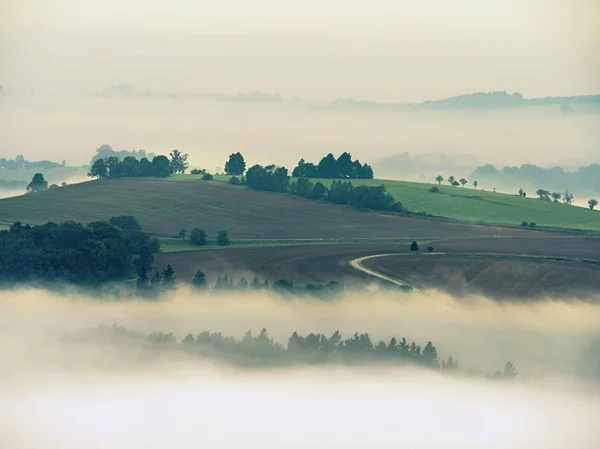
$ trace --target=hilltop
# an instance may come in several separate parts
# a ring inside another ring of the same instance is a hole
[[[203,227],[210,235],[226,228],[234,239],[355,238],[391,238],[465,236],[499,234],[497,230],[488,227],[466,226],[441,220],[412,218],[359,211],[346,206],[327,204],[283,193],[274,193],[252,190],[243,186],[233,186],[223,182],[199,180],[199,176],[185,175],[164,179],[113,179],[87,182],[36,193],[0,200],[0,222],[7,224],[19,220],[25,223],[36,224],[69,220],[88,222],[125,214],[135,216],[147,231],[160,236],[175,236],[181,228]],[[368,180],[352,180],[356,184],[378,185],[383,183],[389,192],[411,211],[422,212],[452,220],[501,225],[517,226],[524,220],[537,222],[538,226],[568,230],[600,231],[600,215],[595,211],[537,200],[460,188],[440,186],[438,194],[429,192],[430,185],[396,181]],[[528,232],[515,229],[501,231],[504,235]],[[322,180],[327,186],[332,180]]]

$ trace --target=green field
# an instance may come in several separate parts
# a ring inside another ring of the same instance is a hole
[[[561,203],[555,203],[532,198],[523,198],[519,196],[479,190],[467,187],[452,187],[445,185],[438,186],[439,194],[428,191],[434,184],[373,179],[375,180],[352,180],[353,185],[381,185],[410,211],[463,222],[493,224],[508,226],[517,226],[524,221],[536,223],[538,227],[599,232],[600,228],[600,212]],[[312,182],[320,182],[329,187],[333,181],[329,179],[313,179]],[[182,180],[201,177],[201,175],[180,175],[177,179]],[[229,176],[215,176],[217,181],[227,181]]]
[[[256,191],[243,186],[231,186],[226,183],[227,177],[217,177],[217,181],[200,181],[200,175],[184,175],[165,179],[151,178],[128,178],[91,181],[44,192],[0,200],[0,223],[6,224],[19,220],[25,223],[40,224],[50,221],[75,220],[85,222],[107,219],[116,215],[134,215],[146,230],[159,236],[172,237],[182,228],[198,227],[207,231],[211,240],[219,230],[228,230],[232,240],[245,239],[322,239],[354,238],[367,239],[380,238],[391,239],[398,238],[431,239],[449,237],[465,237],[501,233],[491,228],[470,226],[459,226],[448,221],[517,227],[523,220],[536,223],[541,229],[574,230],[600,233],[600,212],[582,208],[510,195],[441,186],[439,193],[430,193],[428,184],[377,180],[356,180],[354,184],[385,185],[388,191],[410,211],[426,213],[446,220],[409,218],[355,210],[349,207],[310,200],[287,194]],[[502,235],[522,231],[504,229]],[[322,180],[327,186],[332,180]]]
[[[459,187],[439,186],[440,193],[433,193],[428,190],[435,184],[428,184],[398,181],[374,180],[355,180],[352,184],[361,185],[385,185],[387,191],[391,194],[409,210],[415,212],[423,212],[436,216],[462,221],[477,223],[486,223],[506,225],[510,226],[519,225],[522,221],[533,222],[542,227],[600,231],[600,212],[561,203],[555,203],[534,198],[523,198],[517,195],[510,195]],[[326,186],[330,184],[331,180],[322,180]]]

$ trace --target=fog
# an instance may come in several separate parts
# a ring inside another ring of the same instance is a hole
[[[163,302],[114,302],[92,299],[76,294],[55,294],[40,290],[3,291],[0,301],[0,345],[4,367],[0,375],[0,446],[15,448],[104,448],[230,447],[242,444],[247,447],[418,447],[593,448],[600,437],[595,411],[600,407],[600,384],[578,376],[579,366],[591,342],[600,337],[600,306],[573,300],[529,303],[496,303],[480,296],[457,300],[438,292],[409,295],[374,289],[363,293],[351,293],[336,301],[282,299],[267,293],[193,296],[183,289]],[[432,339],[442,358],[458,357],[462,373],[448,374],[412,367],[398,367],[370,364],[360,366],[328,365],[249,370],[177,352],[161,352],[149,357],[116,343],[69,344],[60,335],[99,325],[117,323],[146,332],[159,331],[174,332],[179,338],[208,329],[240,337],[249,329],[267,328],[274,339],[283,344],[295,329],[300,333],[341,331],[347,338],[356,331],[369,333],[374,341],[404,336],[422,345]],[[478,375],[497,371],[510,359],[520,372],[514,380],[497,380]]]
[[[161,154],[176,148],[189,153],[192,164],[214,171],[231,152],[241,151],[250,162],[292,165],[301,157],[314,160],[326,153],[349,151],[364,162],[399,152],[474,153],[483,164],[584,164],[596,161],[600,136],[597,132],[598,113],[573,104],[575,114],[563,117],[558,107],[485,114],[392,113],[373,110],[316,111],[313,107],[340,98],[402,103],[436,99],[472,92],[502,90],[521,92],[526,98],[600,93],[600,43],[597,33],[600,10],[595,0],[521,0],[391,1],[291,0],[281,3],[270,0],[176,0],[172,2],[128,0],[96,2],[85,0],[6,0],[0,3],[0,83],[9,94],[0,100],[0,152],[7,157],[23,152],[29,160],[48,158],[67,161],[71,165],[87,164],[95,149],[106,142],[117,149],[144,149]],[[257,91],[280,94],[288,102],[265,105],[209,102],[190,98],[89,99],[85,93],[101,91],[104,87],[129,83],[139,90],[165,93],[232,94]]]
[[[597,132],[598,115],[586,114],[570,117],[562,116],[557,108],[544,108],[540,110],[498,111],[488,113],[438,112],[396,112],[372,110],[326,110],[309,104],[289,102],[264,104],[215,101],[189,98],[170,99],[160,98],[35,98],[7,100],[0,108],[0,120],[7,125],[0,135],[0,147],[7,158],[22,153],[29,160],[47,159],[58,160],[66,159],[71,167],[87,164],[99,146],[106,143],[117,149],[142,149],[159,154],[166,154],[174,148],[189,153],[191,165],[212,171],[222,166],[230,153],[240,151],[250,164],[282,164],[292,169],[301,157],[316,162],[329,151],[338,154],[348,150],[355,158],[372,163],[382,157],[406,151],[412,154],[441,153],[452,155],[468,153],[475,155],[481,164],[492,163],[499,166],[533,163],[543,166],[554,164],[572,165],[578,160],[583,164],[596,162],[600,137]],[[381,176],[394,177],[394,173],[381,169]],[[421,174],[402,174],[409,177]]]

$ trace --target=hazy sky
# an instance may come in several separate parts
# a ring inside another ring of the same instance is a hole
[[[270,91],[290,97],[321,98],[349,97],[399,101],[415,101],[475,91],[500,90],[519,91],[528,96],[594,93],[600,91],[600,3],[596,0],[380,0],[282,0],[0,0],[0,84],[26,89],[97,89],[109,84],[128,83],[155,90],[207,92]]]

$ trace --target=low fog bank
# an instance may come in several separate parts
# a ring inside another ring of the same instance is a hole
[[[495,303],[479,296],[459,301],[437,292],[407,295],[376,290],[361,294],[349,294],[337,301],[286,299],[263,293],[195,296],[182,291],[162,302],[110,302],[77,295],[59,295],[40,290],[3,291],[0,296],[0,343],[3,365],[0,375],[0,447],[35,449],[190,448],[206,447],[317,448],[437,448],[441,447],[523,449],[594,448],[600,436],[596,421],[600,400],[600,385],[595,381],[578,377],[574,368],[600,330],[600,306],[574,301],[550,301],[533,304]],[[102,323],[117,323],[147,332],[175,332],[178,338],[207,329],[240,338],[249,329],[267,328],[276,341],[285,344],[291,332],[341,332],[348,338],[356,331],[370,333],[374,342],[394,335],[421,343],[432,340],[444,358],[450,354],[458,358],[464,371],[452,374],[408,365],[400,367],[377,364],[301,366],[248,370],[180,352],[159,351],[150,355],[124,344],[74,343],[66,341],[63,336]],[[468,375],[465,369],[497,370],[508,360],[515,362],[520,374],[514,379],[497,379]]]
[[[331,301],[302,298],[281,298],[266,292],[194,295],[185,291],[179,291],[165,301],[149,302],[135,300],[122,302],[96,300],[76,295],[58,295],[41,290],[20,290],[2,293],[0,304],[0,338],[21,348],[14,353],[57,342],[47,338],[103,324],[111,325],[115,323],[146,333],[171,332],[180,340],[189,333],[196,335],[201,331],[221,332],[239,339],[250,329],[257,333],[265,327],[275,341],[284,345],[295,330],[304,335],[314,332],[330,335],[337,331],[350,338],[355,332],[368,332],[375,345],[381,338],[387,342],[392,337],[414,341],[423,348],[428,341],[432,341],[443,359],[451,355],[460,361],[462,370],[492,372],[502,367],[507,360],[513,362],[523,376],[572,375],[577,373],[584,355],[593,341],[600,337],[600,305],[578,301],[541,300],[534,303],[495,302],[482,297],[454,298],[439,292],[403,294],[374,289],[367,292],[346,294],[343,298]],[[17,370],[19,364],[15,361],[12,365]]]
[[[552,384],[535,386],[514,382],[470,381],[411,370],[358,370],[322,368],[311,370],[299,368],[293,372],[264,375],[214,372],[209,369],[184,373],[115,379],[90,379],[62,384],[50,388],[41,380],[35,388],[24,390],[0,388],[3,398],[0,408],[0,444],[11,449],[68,449],[167,448],[196,449],[200,447],[221,448],[391,448],[406,447],[427,449],[440,448],[562,449],[566,447],[577,449],[594,449],[600,438],[597,419],[600,397],[583,386],[556,389]]]

